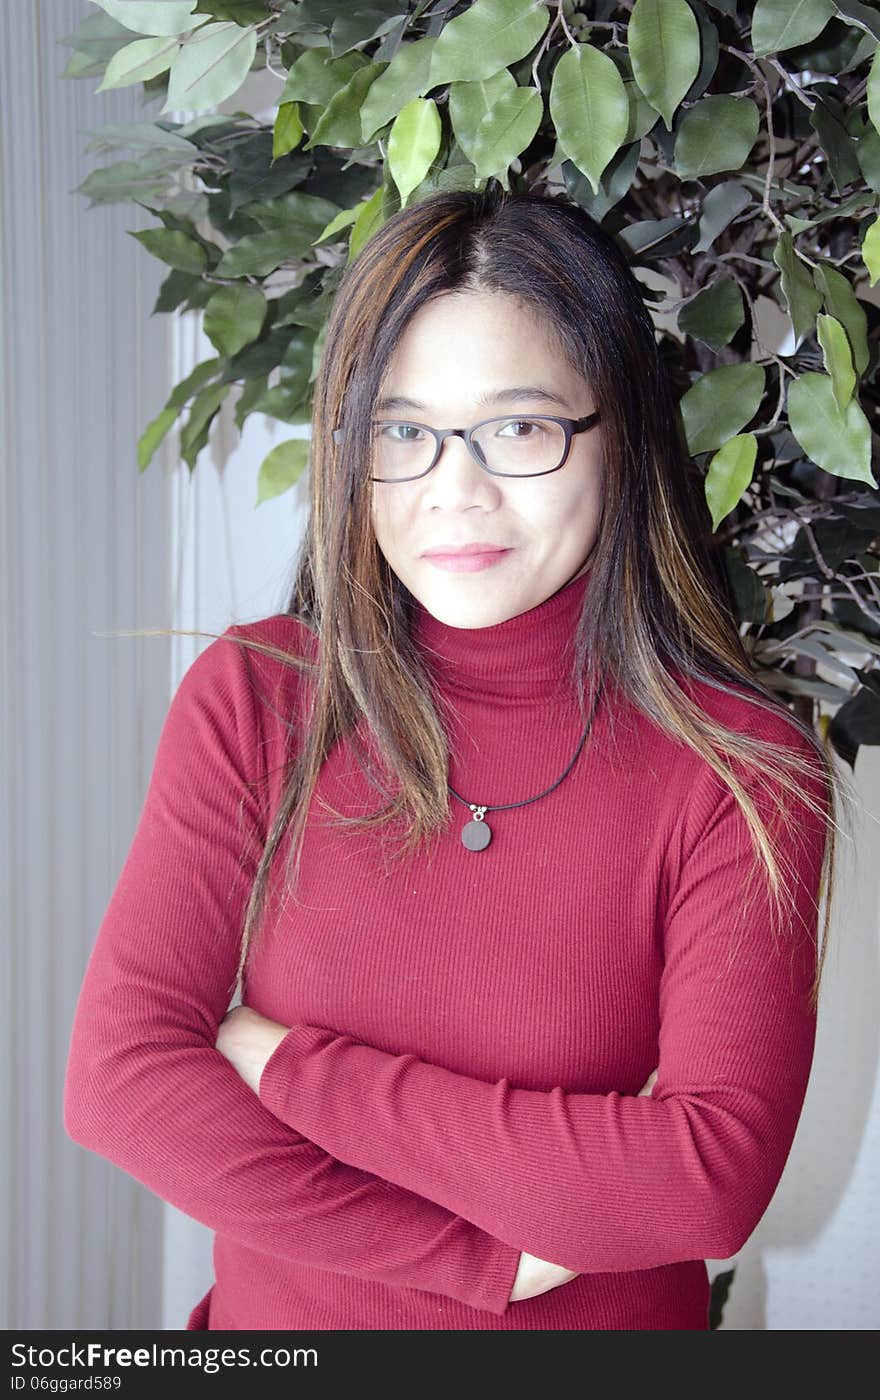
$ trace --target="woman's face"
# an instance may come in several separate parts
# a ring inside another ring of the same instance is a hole
[[[585,569],[597,538],[602,507],[603,471],[601,424],[572,437],[569,456],[562,469],[535,477],[492,476],[480,468],[461,438],[446,438],[439,461],[427,475],[415,480],[372,483],[372,521],[379,547],[393,572],[432,615],[453,627],[490,627],[539,605]],[[493,416],[548,414],[576,419],[595,411],[590,384],[575,371],[552,342],[548,324],[507,294],[495,292],[452,292],[436,297],[414,314],[398,344],[373,414],[375,421],[408,420],[437,428],[469,426]],[[503,548],[474,569],[450,568],[426,552],[478,543]],[[512,399],[502,395],[516,386],[531,389]],[[383,406],[389,398],[412,401]]]

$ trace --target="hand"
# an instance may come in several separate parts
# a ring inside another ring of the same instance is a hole
[[[509,1302],[521,1301],[542,1294],[564,1284],[578,1276],[577,1272],[538,1258],[530,1254],[523,1252],[520,1257],[519,1265],[510,1296]],[[654,1070],[637,1096],[649,1096],[657,1079],[658,1070]]]
[[[578,1276],[575,1272],[523,1252],[520,1257],[519,1266],[508,1302],[522,1301],[554,1289]]]
[[[650,1096],[658,1075],[658,1071],[656,1068],[649,1077],[645,1084],[639,1092],[637,1096]]]
[[[240,1005],[228,1011],[218,1027],[216,1048],[233,1066],[242,1079],[258,1094],[261,1075],[270,1057],[291,1028],[261,1015],[248,1006]]]

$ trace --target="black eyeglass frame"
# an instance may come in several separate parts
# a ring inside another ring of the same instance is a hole
[[[600,414],[595,412],[577,419],[545,414],[502,415],[483,420],[467,428],[436,429],[421,423],[401,419],[374,420],[374,426],[411,426],[431,434],[435,439],[436,449],[431,463],[423,472],[407,477],[384,478],[372,476],[371,480],[387,484],[392,484],[419,479],[425,476],[437,465],[446,439],[452,436],[461,437],[471,455],[481,468],[489,474],[516,479],[541,476],[560,470],[569,458],[572,437],[593,427],[599,420]],[[524,472],[509,473],[492,470],[480,457],[471,436],[479,429],[494,422],[527,421],[532,419],[551,421],[561,426],[565,434],[565,443],[562,458],[556,467],[540,472]],[[344,429],[337,428],[332,430],[333,441],[338,445],[344,440]]]

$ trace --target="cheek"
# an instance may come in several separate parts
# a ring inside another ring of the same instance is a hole
[[[380,548],[386,551],[392,548],[396,537],[400,534],[398,520],[399,510],[395,510],[393,498],[389,500],[387,495],[374,492],[372,497],[370,514],[374,533]]]
[[[529,504],[527,515],[531,525],[550,538],[559,538],[582,531],[584,525],[595,516],[597,503],[595,492],[587,483],[561,480],[546,489],[551,484],[544,481],[544,492],[536,492]]]

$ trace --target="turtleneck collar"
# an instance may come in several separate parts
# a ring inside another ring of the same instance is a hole
[[[572,671],[574,639],[590,577],[592,566],[535,607],[497,624],[478,628],[458,628],[436,619],[416,598],[411,633],[429,668],[444,689],[489,699],[518,701],[545,698],[566,689]]]

